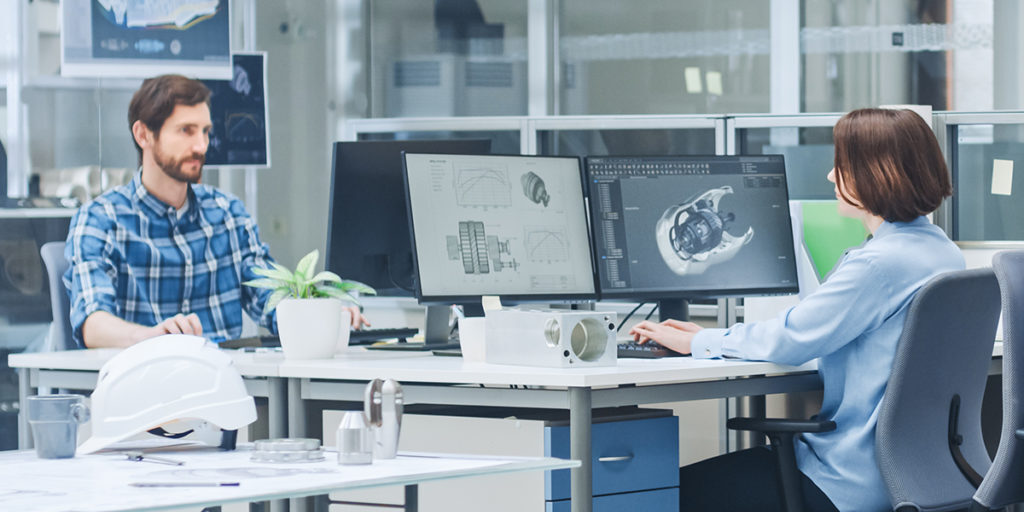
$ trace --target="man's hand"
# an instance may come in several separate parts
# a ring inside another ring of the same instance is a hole
[[[183,334],[202,335],[202,326],[197,315],[193,313],[188,315],[179,314],[154,326],[146,326],[128,322],[105,311],[100,310],[90,314],[82,325],[82,337],[87,348],[113,347],[128,347],[146,339],[165,334]]]
[[[371,324],[367,318],[361,313],[359,308],[355,306],[344,306],[350,312],[351,328],[354,329],[360,329],[363,327],[370,327]]]
[[[703,328],[696,324],[689,322],[684,322],[670,319],[659,323],[647,321],[642,321],[630,330],[630,334],[634,336],[634,339],[642,343],[652,340],[674,351],[684,354],[690,354],[693,336]]]
[[[169,318],[158,324],[152,327],[144,327],[136,331],[135,335],[137,338],[133,341],[138,342],[147,339],[165,334],[189,334],[198,336],[202,336],[202,326],[198,316],[194,313],[184,315],[179,313],[173,317]]]

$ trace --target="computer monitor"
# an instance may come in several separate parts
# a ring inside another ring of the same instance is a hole
[[[363,282],[376,289],[379,295],[396,296],[411,296],[416,288],[403,176],[402,152],[488,154],[491,142],[486,139],[466,139],[461,140],[408,140],[337,142],[333,146],[332,174],[325,267],[344,278]]]
[[[588,157],[586,161],[600,297],[658,301],[660,318],[686,319],[688,299],[795,293],[798,285],[783,156],[779,155],[751,156],[614,156]]]
[[[8,197],[8,184],[7,155],[1,140],[0,142],[0,200]]]
[[[479,301],[481,296],[494,295],[513,300],[564,301],[595,299],[596,283],[584,195],[585,190],[579,158],[573,157],[442,155],[406,153],[404,162],[418,280],[417,297],[424,303],[451,303]]]

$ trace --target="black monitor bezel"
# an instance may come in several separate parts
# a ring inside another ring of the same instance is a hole
[[[493,141],[486,138],[472,137],[474,138],[416,139],[360,140],[338,141],[331,144],[331,173],[328,203],[326,243],[324,258],[324,268],[340,274],[342,278],[360,280],[360,276],[352,276],[338,271],[334,265],[333,245],[335,234],[335,213],[336,189],[338,185],[338,152],[343,146],[354,145],[389,145],[411,143],[416,144],[461,143],[486,145],[488,155]],[[400,297],[415,297],[418,280],[414,259],[413,282],[409,290],[404,288],[401,283],[393,282],[393,287],[381,288],[374,283],[366,283],[376,288],[380,288],[377,292],[386,291],[379,296]],[[401,179],[404,183],[404,159],[403,150],[398,152],[398,158],[402,161]],[[408,216],[408,204],[403,209]],[[431,151],[423,151],[422,154],[431,154]],[[439,154],[449,154],[447,151]],[[404,193],[406,201],[408,196]]]
[[[591,283],[594,291],[590,293],[531,294],[494,294],[505,300],[539,302],[576,302],[595,301],[599,298],[595,255],[588,203],[588,188],[586,182],[586,175],[582,157],[576,156],[505,154],[492,154],[488,155],[468,155],[472,156],[559,159],[569,159],[577,161],[583,204],[584,208],[582,212],[587,229],[588,249],[591,267]],[[479,302],[484,295],[423,295],[422,282],[419,278],[420,266],[411,201],[407,155],[420,154],[435,154],[433,153],[402,152],[403,178],[406,196],[406,204],[413,251],[414,268],[417,274],[415,295],[420,304],[443,304]],[[446,154],[450,156],[465,156],[457,154]]]
[[[792,286],[783,286],[768,288],[735,288],[711,290],[707,289],[696,290],[676,289],[668,289],[657,291],[629,291],[605,290],[602,286],[603,281],[600,267],[595,262],[595,273],[598,293],[601,299],[635,299],[645,301],[663,299],[708,299],[787,295],[798,293],[799,285],[797,280],[796,253],[792,261],[794,282]],[[783,161],[783,185],[786,191],[787,205],[789,200],[788,181],[786,177],[784,155],[771,154],[767,155],[695,155],[683,154],[681,155],[592,155],[584,158],[584,170],[586,174],[587,198],[591,196],[592,179],[589,164],[592,159],[622,158],[627,159],[648,159],[655,158],[676,159],[680,158],[693,159],[712,159],[758,157],[776,157]],[[592,251],[596,260],[598,252],[596,245],[598,224],[592,220],[599,218],[596,201],[589,201],[588,215],[592,221],[591,226]],[[787,210],[786,220],[791,242],[793,238],[792,219]]]

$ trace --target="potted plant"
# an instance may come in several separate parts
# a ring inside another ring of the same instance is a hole
[[[264,315],[276,309],[278,331],[285,357],[291,359],[313,359],[330,358],[337,351],[347,346],[349,338],[350,312],[344,306],[344,301],[360,305],[353,292],[375,295],[375,290],[359,282],[341,279],[337,274],[329,271],[314,272],[319,256],[319,250],[313,250],[299,261],[294,272],[279,264],[272,262],[273,268],[253,267],[253,272],[262,277],[242,283],[247,286],[273,290],[264,307]]]

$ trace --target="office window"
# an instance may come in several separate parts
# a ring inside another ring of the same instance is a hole
[[[804,128],[743,128],[737,130],[736,154],[750,155],[765,154],[781,154],[785,156],[786,172],[790,198],[798,200],[823,199],[835,199],[833,184],[825,179],[833,164],[833,156],[834,150],[831,127],[806,127]]]
[[[1024,126],[999,124],[972,124],[952,127],[956,148],[952,171],[954,178],[953,239],[960,241],[1024,241],[1024,202],[1020,199],[1024,194],[1024,180],[1012,178],[1014,167],[1024,166]]]
[[[558,49],[561,66],[558,114],[659,114],[738,112],[769,112],[769,15],[770,3],[739,0],[721,0],[710,3],[679,2],[674,0],[627,2],[616,0],[561,0],[558,4]]]
[[[604,129],[602,130],[538,130],[537,135],[538,154],[547,155],[577,155],[581,156],[616,155],[710,155],[716,152],[715,129]]]
[[[441,130],[437,131],[411,131],[368,133],[362,133],[358,134],[358,140],[435,140],[458,139],[491,139],[491,154],[520,154],[520,133],[516,131],[460,131]]]
[[[370,15],[369,46],[371,117],[405,117],[522,115],[527,113],[527,53],[526,32],[527,2],[511,2],[500,0],[437,0],[433,2],[409,2],[405,0],[375,0],[367,3]]]

